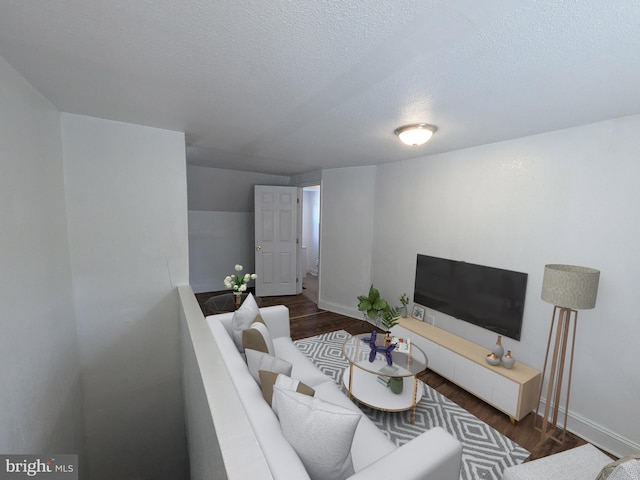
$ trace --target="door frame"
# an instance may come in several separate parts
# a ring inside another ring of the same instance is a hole
[[[302,223],[303,217],[302,213],[303,205],[303,191],[305,187],[318,187],[319,191],[318,222],[318,294],[318,303],[320,303],[321,293],[321,263],[322,221],[322,200],[323,196],[322,191],[322,180],[320,179],[315,181],[309,181],[298,184],[300,199],[300,219],[299,223],[300,229],[300,234],[299,255],[302,256]],[[300,281],[300,293],[302,290],[302,281]]]

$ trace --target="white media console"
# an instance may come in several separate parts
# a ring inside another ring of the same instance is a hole
[[[485,357],[491,350],[481,346],[417,319],[409,317],[400,319],[399,324],[393,329],[394,335],[411,338],[412,342],[418,345],[428,356],[428,368],[439,374],[508,415],[513,423],[524,418],[527,414],[536,409],[541,380],[540,372],[517,361],[512,369],[507,369],[500,365],[494,366],[487,363]]]

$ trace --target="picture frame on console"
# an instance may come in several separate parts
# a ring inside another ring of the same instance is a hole
[[[425,308],[422,308],[424,307],[418,305],[414,305],[413,307],[412,314],[413,317],[421,321],[424,321],[425,312]]]

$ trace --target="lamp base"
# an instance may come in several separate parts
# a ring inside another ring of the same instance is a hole
[[[569,308],[554,306],[554,310],[549,335],[542,377],[544,379],[549,358],[551,342],[554,337],[554,325],[558,317],[556,329],[546,396],[544,414],[540,427],[537,426],[538,420],[538,412],[543,388],[541,387],[534,423],[534,428],[541,433],[541,441],[550,438],[558,443],[564,443],[566,434],[568,410],[573,362],[573,358],[577,320],[577,311]],[[552,435],[558,428],[557,424],[563,383],[563,375],[569,340],[571,341],[571,349],[567,382],[567,389],[562,436],[561,440]],[[572,331],[569,339],[570,330]]]

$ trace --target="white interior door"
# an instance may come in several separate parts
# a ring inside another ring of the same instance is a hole
[[[255,190],[255,268],[257,276],[255,283],[256,295],[261,296],[294,295],[298,292],[298,191],[298,187],[267,186],[256,185]]]

